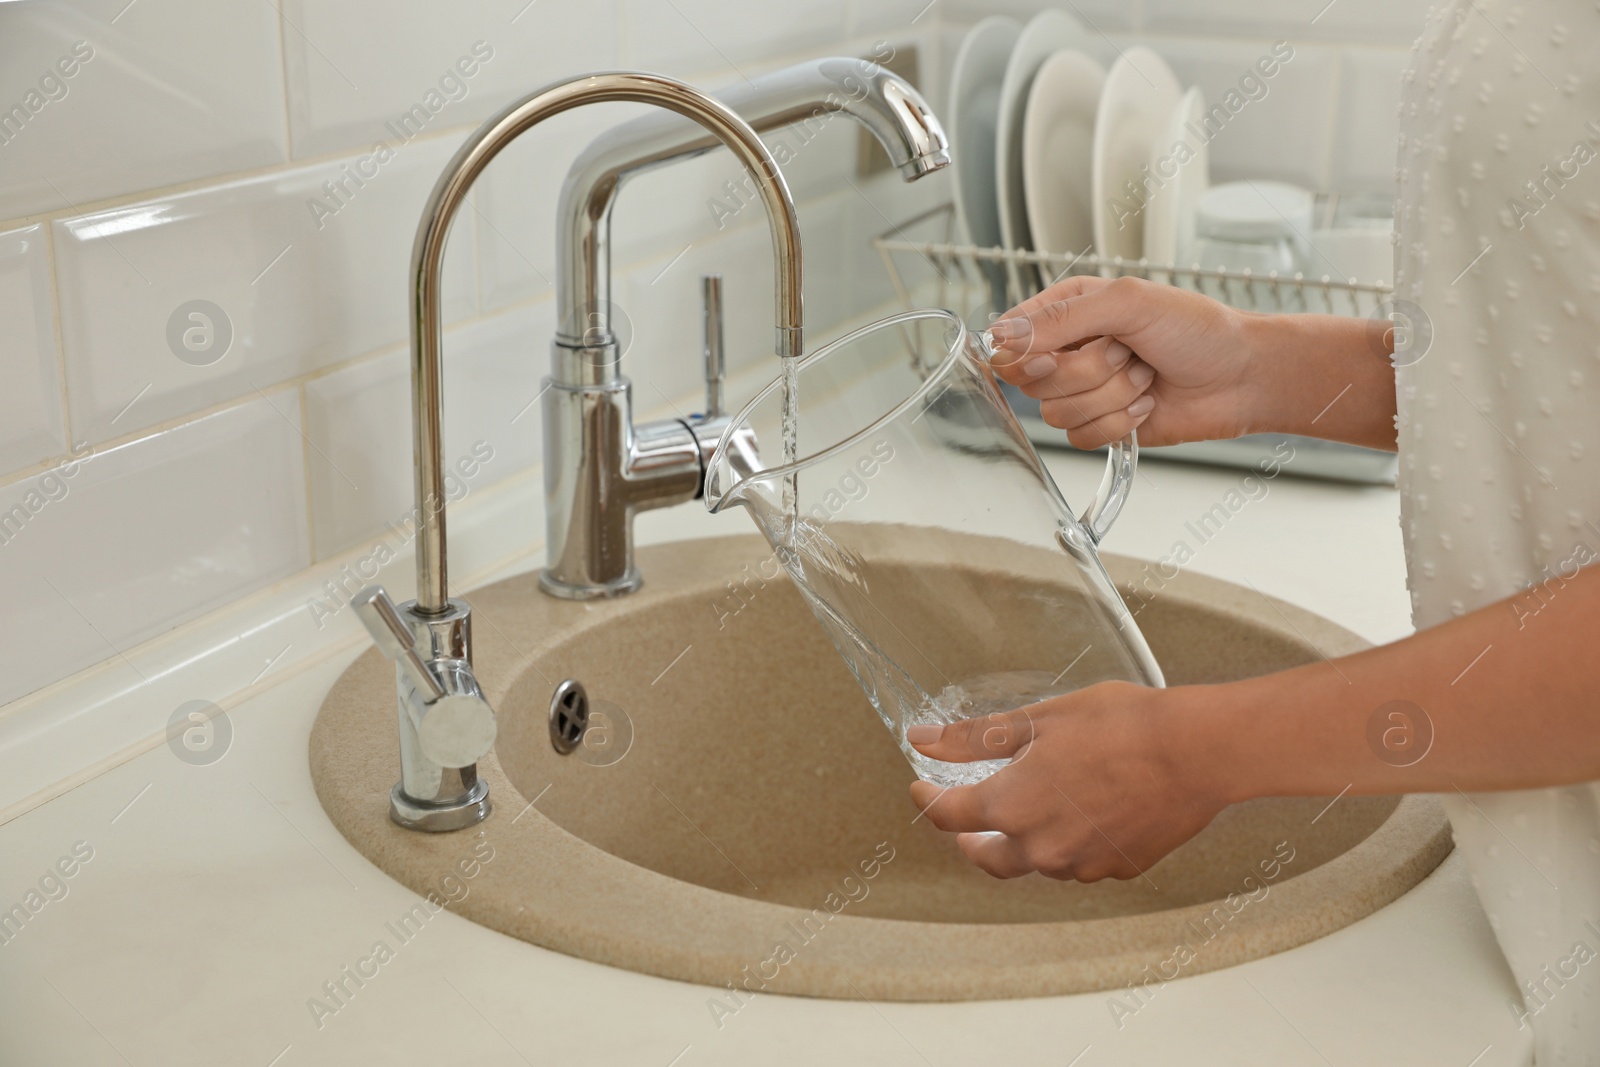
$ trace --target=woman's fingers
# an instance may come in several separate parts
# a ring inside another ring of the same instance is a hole
[[[1090,422],[1067,431],[1068,442],[1076,448],[1090,451],[1102,448],[1122,439],[1142,425],[1149,417],[1156,405],[1154,398],[1146,396],[1137,399],[1125,409],[1095,419]]]
[[[913,799],[930,823],[940,830],[957,833],[957,844],[970,861],[996,878],[1015,878],[1036,871],[1047,877],[1062,880],[1097,881],[1108,877],[1127,880],[1143,872],[1096,830],[1085,842],[1091,827],[1080,825],[1084,820],[1081,810],[1059,811],[1045,819],[1017,819],[1014,803],[1012,817],[996,817],[997,796],[990,779],[976,785],[942,788],[920,780],[911,785]]]
[[[1155,398],[1146,394],[1155,377],[1154,369],[1141,361],[1134,359],[1101,386],[1073,395],[1041,399],[1040,416],[1049,425],[1068,431],[1069,441],[1076,447],[1090,449],[1102,447],[1121,438],[1148,418],[1155,405]]]
[[[942,788],[929,782],[918,780],[911,784],[912,800],[932,825],[947,832],[980,832],[992,829],[990,817],[986,811],[984,798],[975,785]]]
[[[1003,319],[1028,315],[1049,304],[1097,290],[1109,284],[1112,280],[1095,275],[1073,275],[1051,285],[998,317]]]
[[[1027,362],[1049,360],[1049,366],[1037,365],[1033,369],[1045,371],[1040,376],[1019,381],[1009,375],[1003,375],[1026,395],[1041,400],[1075,395],[1102,386],[1127,365],[1134,354],[1126,344],[1113,338],[1103,337],[1089,342],[1077,349],[1054,353],[1044,356],[1029,356]]]
[[[994,877],[1004,879],[1017,878],[1032,872],[1036,869],[1029,863],[1020,844],[1014,839],[1000,833],[962,833],[957,836],[957,845],[969,861]]]
[[[1073,278],[1054,286],[996,321],[989,329],[998,349],[994,361],[996,367],[1026,360],[1032,355],[1048,353],[1104,335],[1129,335],[1148,323],[1152,314],[1153,284],[1132,278],[1118,278],[1093,287]]]
[[[1046,422],[1061,429],[1073,430],[1102,417],[1124,410],[1142,396],[1154,381],[1156,371],[1148,364],[1134,358],[1102,385],[1070,395],[1041,399],[1041,413]]]
[[[1033,715],[1029,706],[1006,712],[997,712],[957,721],[944,725],[916,725],[906,728],[906,740],[925,756],[947,762],[967,762],[1014,757],[1032,741],[1035,734]]]
[[[1157,376],[1152,366],[1134,357],[1131,348],[1122,341],[1107,336],[1091,340],[1075,350],[1031,356],[1002,370],[1002,376],[1020,385],[1025,395],[1041,400],[1041,416],[1047,424],[1068,431],[1069,441],[1078,448],[1100,448],[1122,437],[1142,423],[1154,408],[1154,399],[1144,395]]]

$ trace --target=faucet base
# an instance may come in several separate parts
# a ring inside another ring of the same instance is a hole
[[[549,569],[541,570],[539,582],[541,590],[547,594],[561,599],[578,600],[607,599],[626,595],[638,590],[642,585],[642,575],[636,568],[630,567],[627,573],[621,578],[611,582],[594,584],[573,584],[554,577]]]
[[[404,792],[400,783],[394,784],[390,796],[390,816],[392,821],[407,829],[426,832],[448,832],[467,828],[487,818],[491,811],[487,782],[477,778],[469,791],[458,800],[447,804],[428,804],[414,800]]]

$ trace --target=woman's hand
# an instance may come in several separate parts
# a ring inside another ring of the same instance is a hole
[[[1387,319],[1307,314],[1265,314],[1239,311],[1194,291],[1134,278],[1070,276],[1000,317],[989,329],[999,348],[991,364],[1000,377],[1040,401],[1043,420],[1066,431],[1070,443],[1081,448],[1100,448],[1138,428],[1142,444],[1162,445],[1264,432],[1297,433],[1393,451],[1395,403],[1391,324]]]
[[[1260,797],[1324,797],[1330,805],[1342,796],[1523,790],[1600,781],[1600,736],[1593,694],[1600,686],[1600,564],[1587,551],[1578,570],[1563,573],[1557,596],[1541,598],[1532,588],[1385,646],[1234,682],[1157,689],[1110,681],[1007,713],[906,730],[906,740],[927,757],[956,763],[1010,757],[1013,761],[976,785],[945,789],[920,781],[911,784],[912,799],[936,827],[959,833],[958,844],[971,861],[997,877],[1015,877],[1036,870],[1054,879],[1134,878],[1206,826],[1226,805]],[[1396,713],[1405,730],[1391,738]],[[1461,685],[1464,664],[1474,673]]]
[[[1013,761],[979,784],[942,789],[922,780],[911,784],[912,799],[937,828],[958,833],[957,843],[969,860],[996,878],[1013,878],[1036,871],[1055,879],[1087,881],[1137,878],[1162,857],[1203,829],[1231,800],[1207,780],[1193,755],[1173,751],[1168,716],[1196,711],[1180,705],[1199,691],[1193,688],[1158,689],[1110,681],[1011,712],[936,726],[911,726],[906,739],[927,757],[954,763],[1008,757]]]
[[[1040,402],[1043,421],[1065,430],[1072,444],[1081,448],[1100,448],[1139,427],[1142,443],[1154,445],[1233,437],[1258,429],[1254,415],[1260,400],[1244,314],[1197,292],[1138,279],[1072,276],[1056,284],[1005,314],[989,328],[999,348],[992,364],[1001,377]]]

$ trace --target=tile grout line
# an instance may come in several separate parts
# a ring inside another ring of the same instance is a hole
[[[74,439],[61,308],[60,289],[53,223],[45,222],[40,225],[44,234],[48,268],[49,289],[54,333],[56,363],[59,380],[58,389],[61,407],[63,432],[68,456],[73,455]],[[48,461],[52,464],[65,457],[57,456]]]
[[[283,111],[284,152],[286,160],[292,160],[294,156],[294,143],[291,116],[289,60],[284,25],[285,17],[281,9],[275,3],[273,6],[279,55],[279,65]]]
[[[227,398],[202,408],[166,419],[135,431],[93,442],[97,452],[124,446],[192,423],[257,399],[254,392]],[[387,344],[321,367],[268,384],[263,390],[269,393],[305,385],[325,377],[403,352],[410,346],[408,339]],[[447,324],[446,334],[486,323],[494,319],[527,310],[550,298],[547,291],[537,297],[512,304],[483,315],[478,315]],[[61,453],[35,464],[0,474],[0,489],[45,472],[62,460],[70,458],[70,453]]]
[[[302,475],[306,522],[308,555],[307,566],[313,565],[317,560],[315,501],[312,486],[312,478],[308,396],[305,382],[296,387],[300,427],[297,444],[302,460]]]
[[[109,211],[213,191],[261,179],[279,178],[299,171],[350,163],[370,153],[370,146],[352,145],[296,158],[291,154],[279,162],[219,173],[83,201],[65,208],[31,213],[0,220],[0,231],[20,228],[41,221],[65,221]],[[481,120],[421,132],[401,147],[440,141],[452,136],[463,138],[481,124]],[[292,152],[292,146],[286,146],[286,153]]]
[[[131,445],[143,442],[260,400],[262,395],[252,394],[230,398],[194,412],[172,418],[142,429],[114,437],[92,442],[89,454],[96,456]],[[47,472],[59,464],[74,457],[70,452],[53,456],[39,463],[0,475],[0,491]],[[261,391],[268,397],[297,387],[298,382],[291,380],[271,384]]]

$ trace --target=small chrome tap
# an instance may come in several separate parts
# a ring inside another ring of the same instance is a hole
[[[495,717],[472,672],[470,605],[448,595],[444,469],[442,458],[442,331],[440,291],[443,255],[448,230],[474,181],[497,154],[520,135],[550,116],[591,102],[622,101],[654,104],[694,121],[713,144],[726,144],[755,182],[769,217],[778,267],[775,320],[778,353],[796,355],[802,347],[801,254],[793,200],[775,161],[752,127],[724,104],[680,81],[644,72],[596,73],[553,84],[518,101],[487,121],[463,144],[434,185],[413,245],[410,300],[416,507],[417,599],[396,607],[380,587],[369,587],[357,597],[357,611],[382,651],[396,662],[402,778],[391,792],[391,818],[406,828],[428,831],[458,830],[484,819],[490,810],[486,784],[477,775],[475,763],[490,751],[496,734]],[[687,497],[699,491],[699,441],[689,433],[690,458],[683,463],[674,442],[647,433],[633,434],[622,380],[623,406],[612,404],[617,384],[578,388],[580,409],[596,412],[597,428],[624,442],[632,479],[674,492],[687,477]],[[580,686],[563,702],[557,692],[561,723],[552,718],[552,740],[559,751],[571,751],[582,730],[584,702]],[[601,512],[614,503],[608,493],[593,502]],[[677,459],[676,474],[651,476]],[[648,496],[638,493],[622,506],[635,507]]]
[[[496,736],[496,718],[472,673],[470,654],[470,608],[462,601],[452,600],[448,611],[431,617],[418,614],[414,600],[397,608],[380,586],[369,586],[359,592],[352,602],[381,652],[396,663],[401,769],[401,780],[390,791],[390,817],[402,827],[433,832],[455,830],[474,824],[490,814],[487,786],[476,774],[476,762],[490,751]]]

